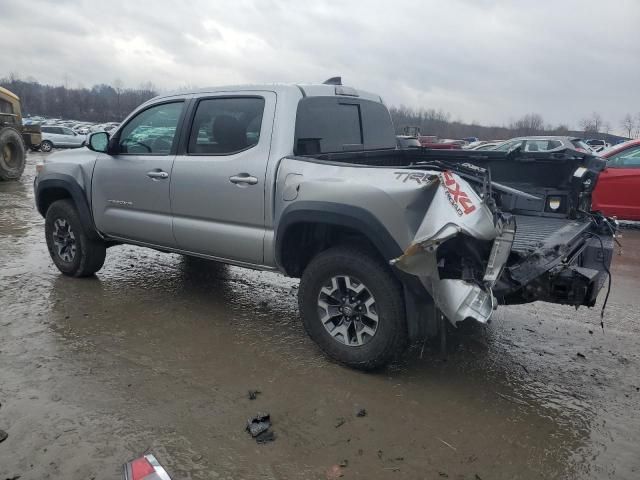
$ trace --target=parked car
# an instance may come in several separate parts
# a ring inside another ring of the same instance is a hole
[[[44,232],[51,259],[63,274],[75,277],[90,276],[102,268],[108,246],[125,243],[214,260],[254,269],[276,271],[301,280],[298,292],[299,311],[307,333],[331,358],[355,368],[372,369],[386,364],[411,341],[444,332],[439,311],[454,325],[471,319],[486,324],[497,304],[516,304],[537,301],[593,306],[604,282],[613,249],[611,221],[590,211],[590,195],[605,161],[592,155],[566,155],[561,163],[490,151],[482,156],[462,150],[396,149],[395,127],[379,95],[336,85],[271,85],[197,90],[157,97],[138,107],[111,136],[105,132],[91,133],[86,150],[53,153],[38,167],[34,186],[37,209],[45,218]],[[490,171],[473,163],[477,161],[493,162]]]
[[[584,142],[595,152],[601,152],[606,149],[610,147],[611,145],[605,141],[600,139],[588,139]]]
[[[606,150],[601,156],[607,160],[607,167],[601,174],[593,196],[593,209],[601,211],[607,215],[615,216],[624,220],[640,221],[640,140],[631,140]]]
[[[439,150],[448,150],[461,149],[464,142],[460,141],[446,140],[439,139],[437,136],[427,135],[421,135],[417,138],[420,142],[422,147]]]
[[[421,148],[422,146],[420,142],[417,137],[413,136],[405,135],[396,135],[396,144],[399,149],[414,148]]]
[[[80,135],[85,135],[85,136],[90,133],[90,125],[81,124],[73,127],[72,128],[73,131]]]
[[[76,148],[81,147],[86,139],[86,135],[81,135],[73,131],[71,128],[59,126],[44,125],[41,127],[42,135],[42,141],[40,145],[40,150],[44,152],[48,152],[55,148]]]
[[[566,149],[576,150],[583,153],[591,153],[592,151],[588,145],[586,145],[582,139],[576,137],[558,136],[530,136],[514,138],[506,141],[494,147],[493,150],[505,152],[510,151],[520,146],[522,152],[547,152],[558,151]]]

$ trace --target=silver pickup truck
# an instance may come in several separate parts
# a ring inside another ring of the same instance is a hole
[[[329,84],[222,87],[156,97],[136,109],[111,136],[103,131],[90,135],[87,148],[53,154],[39,167],[35,185],[36,206],[45,219],[46,242],[52,259],[63,274],[78,277],[92,275],[102,267],[107,247],[124,243],[204,258],[255,269],[272,270],[300,279],[299,308],[306,331],[329,356],[351,367],[370,369],[385,365],[410,341],[442,332],[444,317],[455,326],[464,321],[487,322],[497,305],[538,301],[593,306],[606,278],[613,250],[614,222],[591,210],[591,195],[604,161],[571,149],[543,153],[439,151],[421,148],[398,149],[391,117],[379,96],[333,82]]]

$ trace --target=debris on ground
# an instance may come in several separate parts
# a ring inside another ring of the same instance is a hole
[[[0,443],[7,439],[8,435],[8,433],[3,430],[0,430]]]
[[[581,358],[585,358],[587,357],[583,354],[579,352],[578,351],[577,356]]]
[[[333,465],[327,470],[326,475],[326,479],[329,480],[335,480],[344,476],[344,473],[339,465]]]
[[[457,451],[457,448],[452,445],[444,440],[439,438],[437,438],[439,441],[454,451]]]
[[[6,478],[5,480],[17,480],[21,478],[21,476],[19,475],[14,475],[14,476]]]
[[[336,428],[338,428],[345,424],[346,420],[342,417],[340,417],[336,419],[335,429]]]
[[[340,467],[344,468],[348,466],[348,461],[349,460],[346,459],[342,460],[339,464]]]
[[[266,413],[260,413],[249,419],[246,429],[250,434],[255,439],[257,443],[262,444],[274,441],[276,437],[273,431],[268,431],[271,426],[270,414]]]
[[[264,431],[255,437],[256,442],[259,444],[263,444],[271,442],[275,440],[276,436],[274,432],[272,431]]]
[[[248,392],[248,396],[249,400],[256,400],[258,395],[262,393],[261,391],[257,390],[249,390]]]
[[[447,478],[448,478],[448,474],[446,472],[440,471],[438,473],[440,477]]]
[[[357,417],[363,417],[367,416],[367,410],[363,408],[362,408],[358,410],[356,414]]]
[[[252,437],[255,437],[261,433],[267,430],[271,427],[270,414],[266,413],[260,413],[255,416],[249,419],[246,429],[250,433]]]

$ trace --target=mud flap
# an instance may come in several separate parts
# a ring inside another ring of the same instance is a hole
[[[470,317],[485,324],[490,318],[495,304],[491,289],[499,277],[510,253],[515,233],[515,222],[512,217],[496,217],[491,210],[465,181],[453,173],[446,171],[439,175],[440,187],[411,243],[402,256],[389,262],[404,272],[417,276],[433,298],[437,306],[453,325]],[[486,268],[483,279],[477,282],[460,279],[440,278],[437,252],[440,245],[460,235],[483,241],[493,241],[491,252],[487,257],[485,263]]]

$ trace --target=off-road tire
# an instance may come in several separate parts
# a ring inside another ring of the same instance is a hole
[[[48,152],[52,151],[52,150],[54,146],[52,142],[48,140],[43,140],[40,145],[40,150],[45,153]]]
[[[24,170],[26,162],[26,149],[22,138],[18,132],[12,128],[0,128],[0,180],[16,180],[20,178]]]
[[[89,226],[83,225],[73,202],[67,198],[53,202],[49,207],[46,213],[45,224],[45,231],[47,246],[51,257],[57,268],[65,275],[75,277],[85,277],[90,276],[101,269],[105,260],[106,246],[103,241],[90,238],[88,231]],[[75,238],[75,253],[71,261],[65,261],[60,255],[54,241],[55,222],[59,219],[67,223]]]
[[[385,366],[398,354],[404,350],[407,340],[407,330],[402,287],[388,266],[373,254],[356,247],[338,246],[319,253],[308,265],[301,278],[298,295],[299,307],[304,326],[308,334],[329,357],[347,366],[363,370],[373,370]],[[318,308],[318,297],[323,286],[337,275],[347,275],[359,279],[368,288],[375,299],[379,319],[376,333],[366,344],[357,346],[349,346],[339,342],[329,333],[320,320]]]

